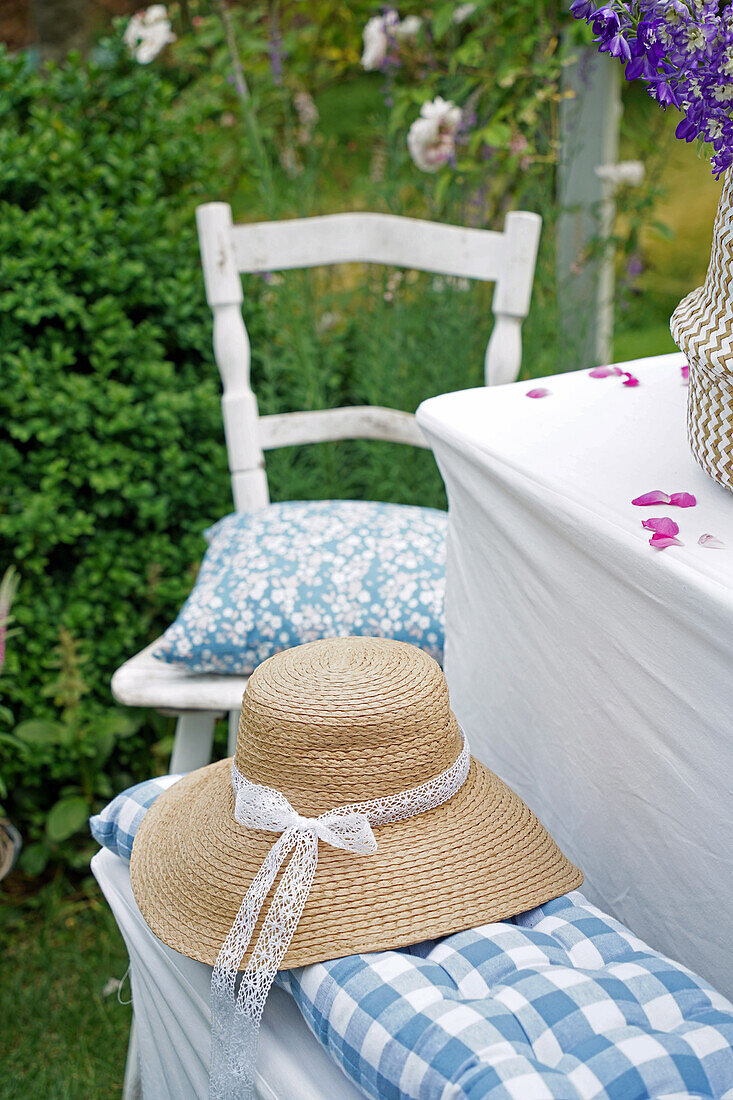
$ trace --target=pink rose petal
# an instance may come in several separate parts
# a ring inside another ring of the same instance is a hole
[[[642,495],[632,500],[632,505],[641,506],[660,504],[665,504],[685,508],[696,506],[696,499],[694,495],[686,492],[679,492],[671,494],[667,494],[660,490],[653,490]]]
[[[684,545],[677,538],[656,533],[649,539],[650,546],[656,549],[663,549],[673,545]]]
[[[605,366],[600,366],[593,369],[589,372],[589,376],[593,378],[606,378],[612,376],[621,376],[623,373],[619,367]]]
[[[683,384],[689,384],[689,364],[686,364],[681,367],[681,373]]]
[[[660,504],[660,503],[669,504],[671,499],[669,495],[660,490],[655,490],[646,493],[632,500],[632,505],[641,506]]]
[[[672,537],[676,536],[679,532],[679,528],[675,521],[668,517],[661,517],[642,520],[642,527],[663,536]]]
[[[698,544],[703,547],[712,548],[725,548],[725,543],[714,536],[710,534],[702,534],[698,540]]]
[[[550,394],[550,390],[542,387],[538,387],[531,390],[527,391],[526,396],[534,399],[546,397]]]
[[[639,385],[639,379],[634,376],[628,372],[621,372],[624,376],[624,380],[622,384],[628,387],[634,387]]]

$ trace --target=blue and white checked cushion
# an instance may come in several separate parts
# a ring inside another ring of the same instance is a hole
[[[166,775],[144,781],[120,793],[98,814],[89,819],[90,830],[95,840],[102,846],[107,848],[126,861],[130,861],[135,834],[146,811],[160,794],[179,779],[182,775]]]
[[[442,662],[446,513],[433,509],[365,501],[281,502],[253,512],[228,515],[205,533],[209,543],[193,591],[155,649],[154,656],[199,672],[249,674],[260,662],[278,651],[312,640],[343,635],[382,636],[416,644]]]
[[[358,955],[279,973],[277,983],[290,992],[315,1035],[357,1086],[372,1100],[680,1100],[685,1096],[733,1100],[733,1006],[705,981],[646,946],[619,923],[597,910],[577,890],[520,916],[398,950]],[[96,839],[128,859],[135,831],[148,805],[177,778],[169,776],[139,785],[117,797],[91,824]]]

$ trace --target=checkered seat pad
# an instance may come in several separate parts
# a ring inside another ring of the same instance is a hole
[[[701,979],[647,947],[624,927],[589,904],[581,893],[573,892],[525,915],[405,949],[346,958],[282,973],[279,982],[292,993],[312,1030],[355,1083],[374,1100],[567,1100],[699,1097],[733,1097],[733,1006]]]
[[[397,950],[348,957],[279,973],[277,983],[290,992],[315,1035],[364,1094],[377,1100],[670,1100],[692,1097],[733,1099],[733,1005],[695,974],[650,949],[620,924],[591,905],[580,892],[573,892],[519,917]],[[143,783],[116,797],[90,824],[97,840],[128,860],[138,825],[157,795],[178,778],[169,776]]]

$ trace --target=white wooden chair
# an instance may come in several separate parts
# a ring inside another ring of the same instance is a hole
[[[223,418],[235,509],[252,510],[269,504],[263,451],[283,446],[348,439],[372,439],[428,446],[411,413],[380,407],[359,407],[258,416],[257,400],[250,386],[250,344],[241,311],[243,296],[240,275],[348,262],[377,263],[496,283],[492,304],[495,320],[485,359],[486,385],[515,381],[521,364],[521,325],[529,309],[542,218],[531,212],[508,213],[503,233],[458,227],[390,215],[367,213],[341,214],[269,223],[234,225],[229,205],[213,202],[197,208],[197,221],[207,299],[214,313],[214,353],[223,383]],[[115,671],[111,689],[117,701],[127,706],[150,707],[178,717],[169,772],[184,772],[207,764],[211,757],[215,723],[220,716],[229,715],[229,752],[233,754],[240,706],[247,677],[197,674],[153,658],[154,642]],[[123,1091],[123,1100],[135,1100],[141,1094],[135,1025],[132,1026]]]
[[[495,319],[485,358],[485,379],[487,386],[516,380],[521,362],[521,326],[529,308],[542,218],[531,212],[509,212],[502,232],[460,227],[383,214],[349,213],[265,223],[234,225],[229,205],[211,202],[197,208],[197,222],[207,298],[214,315],[214,353],[223,383],[223,418],[235,509],[244,512],[269,504],[263,452],[281,446],[348,439],[384,440],[428,447],[412,414],[392,409],[367,406],[260,416],[250,382],[250,344],[241,311],[243,296],[240,275],[348,262],[387,264],[446,275],[495,282],[492,306]],[[119,667],[112,679],[112,693],[122,705],[151,707],[178,717],[170,768],[172,773],[190,770],[210,762],[215,721],[226,713],[230,716],[230,752],[234,743],[245,677],[195,674],[151,657],[154,643]]]

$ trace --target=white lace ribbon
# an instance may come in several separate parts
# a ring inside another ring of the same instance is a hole
[[[470,750],[464,733],[461,753],[450,768],[420,786],[393,795],[338,807],[313,818],[301,816],[279,791],[251,782],[232,764],[232,781],[235,793],[235,818],[244,828],[270,831],[281,834],[270,850],[248,890],[218,956],[212,975],[211,998],[212,1030],[210,1085],[210,1100],[247,1100],[253,1096],[259,1026],[268,994],[297,927],[308,898],[317,867],[319,841],[356,854],[371,854],[378,850],[372,827],[400,821],[430,810],[450,799],[464,783],[470,767]],[[288,861],[236,993],[237,974],[263,905],[278,873]]]

